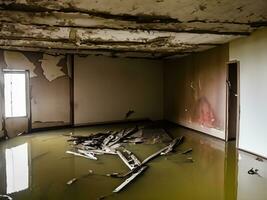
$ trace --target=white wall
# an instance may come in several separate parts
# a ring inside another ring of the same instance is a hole
[[[136,59],[111,58],[98,56],[98,57],[89,56],[85,57],[75,56],[74,63],[74,108],[75,124],[81,124],[116,121],[124,120],[125,114],[130,108],[135,111],[131,118],[134,119],[149,118],[153,120],[160,120],[163,116],[163,74],[161,62],[155,61]]]
[[[240,108],[241,112],[240,119],[240,129],[239,148],[267,157],[267,29],[257,31],[250,36],[249,37],[236,40],[230,43],[229,52],[230,56],[230,60],[240,60]]]

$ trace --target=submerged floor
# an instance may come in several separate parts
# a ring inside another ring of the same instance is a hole
[[[176,137],[184,135],[185,139],[184,143],[176,148],[177,152],[165,157],[159,157],[149,163],[149,169],[121,192],[107,197],[107,199],[139,200],[157,200],[162,199],[175,200],[179,199],[186,200],[215,200],[224,200],[246,199],[263,200],[267,199],[267,160],[258,161],[255,156],[242,152],[236,152],[234,142],[227,143],[181,127],[173,127],[168,129],[172,136]],[[133,127],[133,124],[111,125],[42,132],[37,134],[22,136],[0,143],[0,194],[7,194],[16,200],[55,199],[96,199],[110,194],[124,180],[102,176],[97,174],[103,174],[128,171],[125,165],[117,156],[107,155],[99,156],[99,160],[95,161],[69,155],[64,152],[70,148],[65,134],[72,133],[78,135],[95,133],[101,131],[121,129],[123,127]],[[126,146],[142,160],[162,147],[162,144],[154,145],[137,144]],[[260,176],[246,173],[253,167],[259,169]],[[193,148],[193,153],[181,156],[180,152],[191,147]],[[72,186],[65,183],[73,178],[80,178]],[[95,174],[86,176],[91,169]],[[189,157],[195,161],[190,163]]]

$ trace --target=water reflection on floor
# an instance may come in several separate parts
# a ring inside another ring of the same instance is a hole
[[[131,184],[120,193],[108,197],[107,199],[140,200],[158,200],[162,199],[175,200],[179,199],[184,200],[222,200],[243,200],[247,199],[262,200],[267,199],[267,160],[262,162],[255,160],[255,156],[241,152],[236,152],[234,142],[227,143],[180,127],[173,127],[168,129],[174,137],[185,135],[185,142],[177,148],[177,152],[166,157],[159,157],[149,163],[149,168]],[[67,138],[62,135],[72,132],[77,135],[94,133],[105,130],[115,130],[124,127],[132,127],[133,124],[113,125],[52,131],[23,136],[6,141],[0,143],[0,194],[8,194],[16,200],[55,199],[88,199],[92,200],[110,194],[124,180],[97,175],[86,175],[90,169],[97,174],[105,174],[115,172],[123,172],[128,170],[118,157],[110,155],[99,156],[99,160],[95,161],[66,154],[65,151],[69,149]],[[163,145],[130,145],[126,147],[137,155],[141,160],[161,148]],[[259,169],[259,175],[250,175],[246,172],[253,167]],[[180,152],[189,148],[193,147],[193,152],[187,155],[180,154]],[[69,186],[65,183],[73,178],[79,178],[77,182]],[[187,161],[190,156],[195,162]]]

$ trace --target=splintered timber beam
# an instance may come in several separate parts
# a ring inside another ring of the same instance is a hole
[[[123,149],[123,153],[121,151],[117,150],[116,152],[117,154],[127,166],[127,168],[128,166],[130,170],[132,170],[137,167],[141,165],[142,164],[138,159],[133,153],[126,149]],[[124,153],[128,155],[127,156],[126,158],[123,154]]]
[[[144,160],[141,162],[142,163],[128,172],[124,174],[120,174],[116,176],[120,178],[131,176],[130,175],[134,173],[143,166],[150,161],[158,156],[162,155],[166,155],[171,152],[173,151],[174,147],[182,142],[184,137],[182,136],[179,138],[177,138],[173,140],[170,144],[164,147],[148,157]]]
[[[141,162],[139,160],[132,152],[123,147],[120,147],[123,150],[118,150],[119,145],[121,141],[126,138],[137,132],[139,129],[136,125],[136,127],[129,129],[124,129],[118,132],[112,133],[113,132],[103,133],[97,133],[92,135],[86,136],[78,136],[70,135],[71,139],[67,140],[75,145],[78,152],[66,151],[66,153],[91,159],[98,160],[95,156],[94,150],[100,150],[104,153],[115,152],[122,160],[126,164],[130,171],[125,174],[110,174],[109,176],[120,178],[127,178],[124,182],[115,189],[114,188],[113,193],[119,192],[139,175],[145,170],[147,169],[146,163],[158,156],[162,155],[166,155],[174,150],[174,147],[179,144],[183,141],[183,136],[175,139],[170,143],[166,146],[155,153],[151,155]],[[71,184],[78,179],[75,178],[66,184]]]
[[[89,154],[84,154],[71,151],[66,151],[67,154],[71,154],[77,156],[83,157],[88,159],[97,160],[97,159],[93,154],[87,153]]]
[[[143,166],[145,164],[156,157],[160,155],[165,155],[171,152],[175,146],[181,143],[183,139],[183,135],[182,137],[174,139],[170,144],[158,151],[145,159],[142,163]]]
[[[148,166],[143,165],[145,166],[143,166],[137,171],[133,173],[132,174],[129,178],[128,178],[120,185],[112,192],[116,193],[120,192],[122,189],[132,181],[139,175],[148,168],[146,167]]]
[[[117,154],[127,166],[130,170],[134,169],[134,166],[131,165],[123,154],[119,151],[117,151]]]
[[[0,13],[0,22],[11,23],[25,24],[40,25],[60,27],[92,28],[104,28],[122,30],[124,29],[151,30],[177,32],[202,33],[224,34],[241,35],[247,35],[254,30],[250,24],[241,23],[221,22],[214,22],[206,21],[208,22],[197,21],[171,22],[167,23],[165,22],[151,23],[147,22],[139,23],[136,21],[124,19],[116,19],[118,18],[96,16],[84,13],[74,12],[69,12],[67,13],[55,11],[45,12],[26,12],[16,11],[16,12],[8,10],[2,10]]]
[[[121,176],[124,177],[128,177],[120,186],[116,188],[113,192],[116,193],[120,191],[127,185],[132,181],[146,169],[147,169],[148,166],[144,165],[147,163],[151,160],[158,156],[163,155],[165,155],[171,152],[176,145],[180,144],[183,140],[183,135],[182,137],[174,139],[170,144],[163,148],[158,151],[145,159],[142,163],[140,163],[136,166],[135,167],[129,163],[127,159],[118,151],[117,153],[124,162],[130,169],[132,171],[130,171],[124,175]],[[120,175],[116,176],[119,177],[120,177]]]

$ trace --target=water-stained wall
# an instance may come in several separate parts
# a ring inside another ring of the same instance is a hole
[[[135,112],[128,118],[133,119],[149,118],[155,120],[163,119],[163,74],[161,62],[148,60],[138,59],[109,58],[100,56],[96,57],[92,56],[85,57],[75,56],[74,63],[74,96],[75,124],[83,124],[99,122],[105,122],[125,120],[125,115],[129,110],[133,110]]]
[[[30,107],[32,120],[31,123],[33,128],[39,128],[51,126],[65,125],[70,123],[70,83],[70,79],[68,75],[67,62],[66,56],[55,56],[39,53],[7,51],[0,51],[0,68],[25,70],[29,70],[30,80],[29,79],[30,102],[31,106]],[[19,118],[15,119],[10,118],[5,120],[7,130],[11,136],[15,135],[19,132],[21,132],[28,130],[27,118]],[[0,113],[2,117],[4,113]]]
[[[225,117],[226,95],[226,64],[228,61],[228,45],[224,45],[201,53],[196,53],[186,57],[175,60],[165,62],[164,73],[165,119],[169,120],[190,128],[224,139],[225,137]]]

